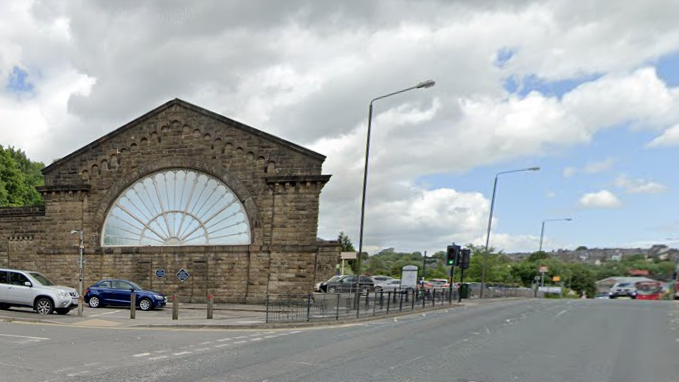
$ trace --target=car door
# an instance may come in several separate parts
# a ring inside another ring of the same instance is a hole
[[[132,285],[123,281],[118,280],[112,281],[111,296],[111,301],[120,304],[130,304],[131,299],[131,295]]]
[[[93,295],[97,295],[102,303],[105,304],[112,302],[113,293],[110,281],[103,281],[98,283],[96,287],[92,288],[90,293]]]
[[[0,271],[0,303],[10,303],[7,299],[8,297],[7,293],[10,286],[8,280],[7,272],[5,271]]]
[[[26,283],[32,284],[26,276],[18,272],[9,271],[8,274],[9,282],[8,295],[8,299],[11,304],[29,306],[33,306],[33,293],[32,286],[27,286]]]

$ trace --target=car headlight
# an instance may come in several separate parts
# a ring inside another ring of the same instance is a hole
[[[154,299],[155,298],[158,300],[164,300],[164,296],[160,295],[154,295]]]
[[[61,297],[67,297],[68,295],[68,293],[64,290],[58,289],[58,295]]]

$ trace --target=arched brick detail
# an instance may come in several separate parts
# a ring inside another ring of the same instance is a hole
[[[108,212],[114,202],[123,191],[140,179],[155,172],[172,169],[185,169],[198,171],[212,176],[224,182],[236,195],[244,206],[251,228],[252,245],[263,245],[263,236],[260,212],[248,187],[238,179],[230,175],[226,169],[218,164],[196,161],[187,161],[180,158],[169,158],[166,160],[148,163],[122,176],[110,187],[98,206],[92,221],[92,231],[95,235],[94,240],[98,247],[101,242],[101,232]]]

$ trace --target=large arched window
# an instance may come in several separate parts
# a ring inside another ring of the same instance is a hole
[[[238,245],[251,243],[251,234],[248,218],[243,206],[231,189],[218,179],[200,172],[176,169],[159,172],[144,177],[125,190],[114,203],[109,212],[104,225],[102,239],[102,246],[177,246],[200,245]]]

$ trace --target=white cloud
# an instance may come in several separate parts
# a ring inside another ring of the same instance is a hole
[[[654,139],[648,143],[647,147],[652,148],[660,147],[675,146],[679,145],[679,125],[674,125],[666,130],[659,136]]]
[[[586,208],[617,208],[622,204],[618,198],[611,192],[606,190],[604,190],[594,193],[588,193],[583,195],[578,202],[579,206]]]
[[[551,190],[547,192],[546,196],[550,198],[554,198],[554,197],[558,196],[558,193],[555,191]]]
[[[176,1],[158,3],[92,2],[0,2],[0,85],[15,65],[26,69],[35,87],[35,98],[17,100],[12,94],[0,93],[0,142],[24,149],[30,157],[47,162],[63,156],[176,96],[314,149],[328,156],[323,171],[334,175],[322,194],[320,237],[335,237],[340,228],[356,238],[367,112],[370,99],[431,78],[438,82],[433,89],[414,91],[375,102],[365,244],[373,249],[383,244],[406,250],[440,249],[452,239],[472,241],[483,239],[488,201],[480,193],[442,189],[430,190],[416,185],[418,178],[431,174],[449,174],[518,159],[533,160],[588,143],[602,130],[626,123],[661,131],[679,123],[678,91],[663,84],[650,63],[679,47],[678,4],[655,0],[618,2],[614,5],[555,0],[471,1],[349,0],[342,2],[285,1],[272,8],[270,1],[251,0],[192,4]],[[506,93],[504,80],[530,75],[543,80],[572,80],[595,74],[603,76],[556,98],[535,91],[525,96]],[[497,51],[510,48],[515,54],[502,68],[495,65]],[[605,162],[566,171],[563,173],[606,171]],[[459,221],[449,221],[431,207],[445,208],[450,204],[458,207],[449,213]],[[435,228],[429,213],[451,225],[444,229]],[[525,239],[506,240],[508,246],[525,245]],[[671,128],[662,136],[675,134]]]
[[[592,174],[600,173],[607,171],[612,168],[615,163],[615,159],[611,158],[604,159],[606,160],[595,162],[590,162],[585,165],[580,169],[573,167],[565,167],[562,173],[564,177],[571,177],[577,173]]]
[[[666,192],[667,188],[666,186],[656,182],[642,179],[631,179],[625,175],[620,175],[615,179],[614,184],[616,187],[623,188],[626,193],[634,194],[651,193],[659,193]]]

